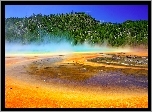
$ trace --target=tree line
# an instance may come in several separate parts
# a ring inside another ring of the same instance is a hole
[[[47,37],[47,42],[51,41],[56,42],[60,41],[64,39],[68,41],[73,45],[82,44],[86,42],[92,45],[101,45],[105,42],[107,42],[109,46],[113,46],[116,47],[128,45],[132,46],[136,46],[141,45],[148,46],[148,21],[146,20],[140,20],[134,21],[128,20],[122,23],[101,22],[97,20],[90,15],[83,12],[74,12],[72,11],[71,13],[61,14],[54,14],[46,15],[38,14],[36,15],[34,14],[29,17],[19,18],[15,17],[7,18],[5,20],[5,40],[10,41],[8,42],[18,41],[18,40],[23,44],[27,44],[33,42],[38,43],[43,42]]]

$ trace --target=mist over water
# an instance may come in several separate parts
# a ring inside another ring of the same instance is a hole
[[[48,41],[46,40],[42,42],[37,44],[37,43],[24,44],[20,44],[22,43],[18,41],[19,42],[7,42],[6,40],[5,45],[5,53],[6,55],[15,54],[43,54],[48,53],[65,54],[69,54],[73,52],[113,52],[117,51],[115,52],[122,51],[128,51],[128,49],[117,48],[113,48],[107,47],[108,46],[104,43],[103,45],[98,46],[96,45],[92,46],[86,43],[79,45],[75,45],[75,46],[73,45],[69,42],[65,40],[62,40],[57,42],[53,41]]]
[[[64,43],[57,43],[41,44],[37,45],[39,44],[30,44],[24,45],[17,43],[6,43],[5,46],[6,55],[8,53],[26,53],[24,54],[29,53],[50,53],[65,52],[71,52],[72,50],[70,44]]]

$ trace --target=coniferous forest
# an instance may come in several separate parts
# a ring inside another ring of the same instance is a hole
[[[101,21],[97,20],[90,15],[83,12],[74,12],[72,11],[71,13],[61,14],[52,14],[48,15],[36,14],[38,15],[33,14],[33,15],[29,17],[19,18],[15,17],[7,18],[5,20],[5,40],[9,42],[14,42],[18,41],[23,44],[28,44],[33,42],[35,43],[48,42],[58,42],[62,40],[65,40],[69,42],[73,45],[75,45],[82,44],[86,42],[90,44],[91,45],[101,45],[105,42],[107,42],[109,46],[116,47],[122,46],[129,45],[133,47],[140,45],[142,45],[146,47],[148,46],[148,21],[144,20],[140,20],[136,21],[128,20],[121,23],[99,22]]]

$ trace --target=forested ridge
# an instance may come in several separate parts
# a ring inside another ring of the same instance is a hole
[[[126,21],[122,23],[118,23],[102,22],[102,23],[89,15],[83,12],[74,12],[72,11],[71,13],[61,14],[52,14],[48,15],[36,14],[38,15],[33,14],[33,15],[29,17],[19,18],[15,17],[7,18],[5,20],[5,40],[9,42],[19,41],[23,44],[27,44],[33,42],[38,43],[42,42],[46,40],[48,42],[52,41],[57,42],[64,39],[68,41],[73,45],[84,44],[82,43],[86,42],[92,45],[101,45],[105,42],[107,42],[109,46],[113,46],[116,47],[128,45],[132,46],[136,46],[141,45],[148,46],[148,21],[144,20],[133,21],[129,20]]]

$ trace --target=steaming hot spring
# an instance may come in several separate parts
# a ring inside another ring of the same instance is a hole
[[[92,47],[88,45],[82,45],[74,47],[67,43],[57,44],[36,45],[34,44],[28,45],[12,44],[6,44],[5,69],[5,88],[6,96],[5,104],[7,108],[35,108],[39,107],[48,108],[62,108],[81,107],[87,108],[91,107],[108,108],[147,108],[148,106],[148,51],[143,51],[133,50],[121,48],[109,48],[104,46],[100,47],[96,46]]]

